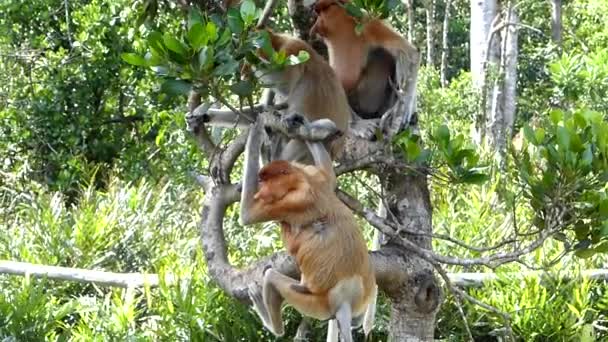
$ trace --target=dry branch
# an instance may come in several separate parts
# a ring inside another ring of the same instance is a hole
[[[154,287],[159,285],[159,276],[155,274],[127,273],[118,273],[76,268],[43,265],[12,261],[0,261],[0,273],[7,274],[25,276],[31,276],[37,278],[43,278],[88,283],[93,283],[106,286],[126,288],[130,288],[148,286]],[[172,276],[166,276],[167,283],[172,283],[174,279]]]

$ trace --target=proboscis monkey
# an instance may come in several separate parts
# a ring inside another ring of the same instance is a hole
[[[336,319],[343,341],[352,342],[351,326],[354,321],[358,325],[369,303],[376,294],[375,277],[364,239],[353,214],[339,199],[335,193],[336,179],[330,156],[321,142],[306,142],[314,160],[314,166],[280,160],[276,160],[259,169],[259,156],[261,143],[264,138],[264,129],[258,119],[250,131],[246,147],[245,174],[241,198],[241,224],[249,224],[273,220],[280,222],[282,239],[287,250],[295,259],[301,272],[301,280],[293,279],[270,268],[264,271],[262,288],[256,285],[249,286],[249,293],[254,308],[266,327],[277,336],[285,334],[280,310],[284,302],[292,306],[304,315],[322,320]]]
[[[415,92],[420,56],[416,48],[412,45],[397,32],[380,19],[362,18],[362,32],[356,32],[357,22],[353,17],[349,15],[343,5],[349,0],[318,0],[313,8],[318,15],[315,23],[311,29],[311,34],[317,34],[321,36],[328,48],[329,60],[330,64],[338,76],[348,96],[350,105],[361,118],[368,119],[379,118],[392,106],[395,100],[395,92],[391,83],[395,83],[396,62],[400,58],[406,62],[406,71],[410,80],[403,91],[405,97],[411,99],[409,111],[410,115],[414,113],[415,107]]]
[[[296,56],[302,51],[308,52],[309,59],[297,65],[287,65],[280,69],[268,70],[261,68],[255,70],[256,75],[266,84],[271,87],[279,94],[286,97],[288,106],[286,114],[294,113],[301,114],[311,121],[322,119],[329,119],[334,122],[340,132],[347,133],[352,113],[345,93],[340,81],[327,61],[308,44],[302,40],[285,34],[275,33],[269,30],[260,30],[267,32],[272,47],[276,52],[283,51],[287,57]],[[304,162],[308,164],[313,162],[305,144],[298,140],[291,140],[285,144],[273,140],[273,146],[272,159]],[[206,114],[203,118],[203,122],[218,126],[242,126],[247,124],[245,120],[238,118],[236,114],[216,116]],[[327,146],[333,159],[338,158],[344,149],[345,135],[334,140]],[[266,57],[261,48],[257,53],[262,57]]]

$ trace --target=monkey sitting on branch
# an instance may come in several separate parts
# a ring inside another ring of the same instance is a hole
[[[295,113],[301,114],[309,121],[328,119],[334,122],[340,132],[347,133],[351,116],[351,111],[346,95],[338,78],[326,60],[320,55],[307,43],[300,39],[284,34],[275,33],[267,29],[262,29],[259,34],[265,35],[272,50],[279,53],[284,53],[286,57],[297,56],[303,51],[308,55],[308,59],[298,64],[292,65],[285,65],[279,68],[272,68],[267,61],[255,69],[255,73],[264,84],[271,87],[279,94],[286,97],[287,105],[286,114]],[[271,147],[270,160],[279,160],[296,161],[308,164],[312,164],[312,159],[304,143],[296,139],[290,139],[286,142],[279,139],[283,137],[273,137]],[[203,122],[216,126],[246,127],[250,123],[239,117],[238,113],[207,110],[203,113],[192,113],[193,116],[200,116]],[[344,149],[345,137],[343,136],[330,142],[327,147],[333,160],[338,158]],[[261,48],[256,54],[263,60],[269,59],[268,52]]]
[[[258,120],[250,130],[245,153],[245,172],[241,197],[240,223],[244,225],[273,220],[279,222],[283,241],[288,253],[293,256],[301,272],[300,282],[270,268],[264,271],[262,288],[256,285],[249,286],[249,294],[255,310],[265,326],[275,335],[282,336],[284,332],[281,309],[284,302],[292,306],[303,315],[322,320],[336,319],[343,341],[352,342],[351,325],[360,325],[369,303],[376,296],[375,275],[363,236],[350,209],[335,195],[336,179],[332,164],[332,159],[321,141],[305,141],[314,161],[314,166],[280,160],[276,160],[259,169],[259,158],[261,145],[265,133],[262,122]],[[305,123],[305,118],[292,116],[285,119],[290,126]],[[315,127],[326,125],[330,120],[323,120],[308,124],[316,131]],[[326,127],[318,127],[321,132]]]
[[[414,119],[417,76],[420,57],[418,50],[397,32],[381,20],[364,16],[361,23],[347,12],[345,5],[351,0],[317,0],[314,7],[317,17],[310,33],[320,35],[328,48],[329,62],[340,80],[348,96],[350,106],[363,119],[381,119],[381,126],[384,130],[388,124],[394,134]],[[395,109],[394,119],[389,114],[398,99],[405,105]],[[404,112],[400,119],[397,113]],[[359,31],[357,25],[362,25]],[[388,122],[397,119],[394,123]]]

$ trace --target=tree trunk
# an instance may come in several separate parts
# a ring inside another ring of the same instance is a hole
[[[413,264],[410,254],[395,241],[389,241],[385,249],[395,249],[399,251],[395,262],[402,263],[402,267],[413,267],[414,275],[407,280],[402,280],[395,282],[395,288],[386,292],[391,300],[390,334],[389,341],[432,341],[434,336],[436,310],[441,300],[441,291],[434,278],[432,265],[421,260]],[[425,236],[421,235],[407,236],[411,241],[427,249],[432,249],[430,234],[432,230],[432,211],[427,183],[425,175],[418,175],[404,176],[403,174],[389,173],[385,185],[387,190],[387,212],[401,222],[406,229],[429,234]]]
[[[480,94],[480,103],[475,124],[476,129],[473,135],[473,139],[479,144],[483,141],[486,133],[486,123],[492,109],[493,98],[492,93],[488,93],[487,78],[487,74],[489,70],[495,70],[498,65],[499,45],[494,33],[493,28],[498,19],[498,8],[496,0],[471,0],[470,44],[471,75],[473,86]]]
[[[441,58],[440,73],[440,78],[442,87],[447,87],[447,74],[449,42],[449,23],[451,11],[452,0],[445,0],[445,9],[443,25],[442,48]]]
[[[434,29],[435,5],[435,0],[428,0],[425,7],[426,17],[427,52],[426,65],[429,67],[434,65],[434,33]]]
[[[415,26],[414,5],[414,0],[404,0],[407,9],[408,25],[408,30],[407,34],[409,42],[414,43],[415,35]]]
[[[551,0],[552,9],[551,20],[551,34],[552,40],[557,46],[561,54],[562,34],[562,0]]]
[[[478,90],[483,86],[485,74],[484,69],[487,60],[491,63],[496,63],[498,59],[498,45],[494,39],[488,44],[489,37],[492,27],[492,23],[498,12],[496,0],[471,0],[470,44],[470,62],[473,84]]]
[[[515,118],[516,104],[516,96],[518,45],[517,26],[518,18],[513,6],[512,1],[507,1],[507,14],[505,20],[506,25],[502,31],[501,36],[502,44],[500,66],[499,73],[494,82],[492,94],[492,107],[487,125],[487,133],[491,146],[498,152],[501,157],[504,157],[507,151],[507,142],[512,133],[513,126]]]

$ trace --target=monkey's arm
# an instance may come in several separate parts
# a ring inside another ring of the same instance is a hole
[[[242,109],[242,114],[236,113],[229,109],[225,108],[219,109],[209,108],[209,106],[201,106],[191,113],[186,116],[189,126],[200,124],[200,123],[207,124],[211,126],[233,128],[245,128],[252,123],[261,112],[268,109],[269,104],[265,103],[255,105],[252,107],[246,107]],[[286,103],[282,103],[272,107],[273,109],[280,110],[286,108]]]
[[[322,142],[313,142],[307,141],[306,143],[313,157],[316,166],[322,170],[326,175],[328,177],[328,181],[333,190],[336,184],[336,178],[331,157]]]
[[[245,166],[243,184],[241,193],[240,212],[240,221],[241,225],[247,225],[267,220],[264,210],[262,202],[255,199],[255,195],[258,191],[258,174],[260,167],[260,161],[259,163],[261,143],[264,138],[265,134],[261,120],[257,120],[251,127],[246,145],[244,167]]]

